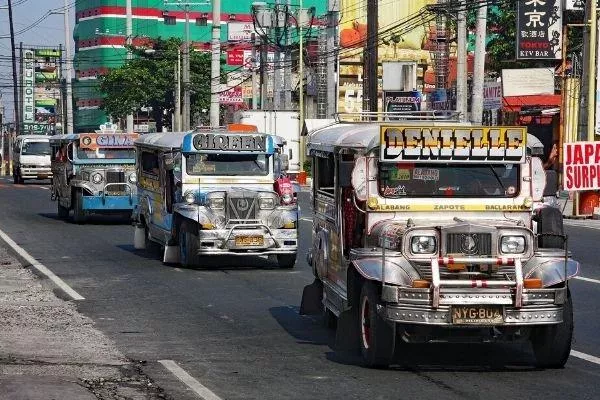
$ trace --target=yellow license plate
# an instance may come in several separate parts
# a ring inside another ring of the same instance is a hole
[[[264,244],[264,237],[262,236],[238,236],[235,238],[235,242],[236,246],[263,246]]]
[[[479,305],[475,306],[452,306],[452,322],[455,324],[491,325],[498,324],[503,322],[503,311],[501,306],[490,306]]]

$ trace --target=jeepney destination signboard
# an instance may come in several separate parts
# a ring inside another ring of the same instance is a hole
[[[93,134],[80,134],[80,147],[84,149],[111,148],[124,148],[133,147],[134,141],[138,138],[138,134],[100,134],[97,133]]]
[[[563,149],[563,165],[564,189],[568,191],[591,190],[595,190],[600,189],[600,142],[575,142],[571,143],[565,143]]]
[[[525,163],[527,128],[517,127],[440,127],[388,126],[383,125],[380,130],[381,140],[380,161],[385,162],[399,162],[403,161],[418,162],[448,162],[452,161],[486,163]]]
[[[266,152],[267,148],[267,137],[260,135],[247,135],[205,134],[196,134],[193,139],[193,145],[196,150],[203,151],[241,151]]]

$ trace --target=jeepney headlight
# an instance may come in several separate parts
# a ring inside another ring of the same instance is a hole
[[[259,199],[259,208],[264,210],[266,209],[267,210],[274,209],[275,205],[275,201],[273,198],[267,197],[262,197],[260,198]]]
[[[130,183],[136,183],[137,181],[137,176],[136,172],[132,172],[129,176],[128,179]]]
[[[436,236],[425,236],[419,235],[411,237],[411,250],[413,254],[432,254],[436,252]]]
[[[91,179],[92,183],[97,184],[99,184],[103,182],[103,177],[101,173],[97,172],[91,175]]]
[[[185,198],[186,203],[190,204],[194,204],[196,200],[194,193],[191,191],[186,191],[184,195],[184,200]]]
[[[208,207],[214,210],[223,210],[224,208],[225,203],[225,199],[222,197],[213,197],[208,199]]]
[[[501,239],[501,252],[507,254],[520,254],[525,252],[525,248],[526,240],[524,236],[503,236]]]

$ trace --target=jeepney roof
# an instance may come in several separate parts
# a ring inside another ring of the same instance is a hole
[[[351,149],[357,152],[364,154],[380,145],[380,128],[382,125],[391,126],[395,123],[387,121],[383,122],[361,123],[340,123],[322,128],[308,134],[307,146],[309,153],[317,151],[328,152],[333,152],[345,149]],[[433,127],[438,126],[473,126],[470,124],[442,121],[411,121],[410,123],[402,122],[397,124],[408,125]],[[527,136],[527,146],[529,150],[543,148],[543,145],[539,139],[528,133]]]
[[[49,140],[52,142],[61,142],[74,141],[79,140],[80,135],[78,134],[61,134],[63,135],[58,135],[48,136]]]
[[[20,135],[16,137],[19,140],[47,140],[52,136],[44,135]]]
[[[183,139],[189,132],[163,132],[159,133],[154,133],[141,135],[138,139],[134,142],[136,146],[141,146],[150,147],[163,150],[173,150],[180,149],[183,143]]]

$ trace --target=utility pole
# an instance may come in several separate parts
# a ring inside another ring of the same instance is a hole
[[[460,0],[457,22],[457,74],[456,89],[457,91],[456,106],[459,113],[459,120],[462,122],[466,122],[468,109],[467,100],[467,52],[466,11],[466,0]]]
[[[597,16],[596,1],[587,1],[591,3],[589,9],[589,22],[590,26],[589,41],[588,73],[587,118],[587,141],[595,141],[595,116],[596,89],[595,85],[597,72],[596,70],[597,30],[597,24],[598,26]]]
[[[183,131],[190,131],[190,46],[189,39],[190,41],[189,26],[189,4],[184,4],[185,16],[185,32],[183,56],[183,120],[182,125]],[[211,102],[212,100],[212,94],[211,96]]]
[[[73,121],[72,94],[72,79],[71,70],[72,66],[71,43],[71,33],[68,0],[64,0],[64,19],[65,41],[65,70],[66,92],[66,126],[63,126],[63,133],[71,134],[74,130]]]
[[[275,47],[274,51],[273,76],[273,110],[277,110],[281,109],[281,93],[283,85],[281,73],[281,59],[280,38],[281,30],[280,11],[281,9],[280,0],[275,0],[274,11],[274,39]]]
[[[367,35],[363,73],[363,111],[374,112],[375,114],[378,110],[378,23],[378,0],[367,0]]]
[[[132,41],[133,30],[132,23],[132,4],[131,0],[126,0],[126,43],[128,47],[127,50],[127,61],[131,60],[133,57],[131,49]],[[134,124],[133,113],[131,112],[126,116],[127,133],[133,133],[134,129]],[[65,13],[67,10],[67,0],[65,0]]]
[[[260,35],[260,67],[259,65],[260,73],[260,100],[261,110],[265,110],[265,105],[267,101],[267,93],[268,82],[266,74],[267,58],[267,54],[265,42],[265,35]]]
[[[212,11],[213,15],[212,32],[212,49],[211,72],[211,93],[210,116],[210,127],[215,128],[220,126],[219,113],[219,99],[220,77],[220,57],[221,16],[221,0],[212,0]],[[187,91],[188,114],[189,116],[189,87]],[[188,61],[188,87],[189,85],[189,59]],[[186,33],[189,37],[189,27],[186,27]]]
[[[284,110],[291,110],[291,64],[292,64],[290,47],[292,43],[291,36],[291,30],[289,26],[289,19],[291,8],[291,0],[287,0],[286,6],[285,21],[286,38],[285,41],[286,46],[284,62]]]
[[[336,113],[337,101],[337,76],[336,71],[338,62],[336,53],[338,46],[337,40],[338,36],[336,28],[339,20],[339,14],[340,0],[329,0],[329,4],[327,18],[327,75],[328,79],[327,96],[327,108],[326,117],[331,118]]]
[[[482,124],[483,108],[483,87],[485,67],[485,53],[487,21],[487,3],[482,3],[479,7],[477,15],[475,57],[473,79],[473,90],[471,112],[471,119],[474,124]]]
[[[15,48],[15,40],[13,20],[12,5],[12,1],[8,0],[9,22],[10,27],[11,47],[12,64],[13,84],[13,95],[15,126],[15,134],[18,136],[20,133],[20,127],[21,121],[19,105],[18,82]],[[10,140],[9,143],[10,146]]]
[[[257,36],[255,32],[251,34],[252,48],[252,107],[253,111],[258,109],[259,79],[258,73],[259,63],[257,51],[257,47],[259,46],[259,36]]]
[[[175,78],[176,82],[175,99],[175,113],[174,111],[175,117],[174,130],[177,132],[181,132],[181,86],[181,51],[178,47],[177,56],[177,61],[175,67]]]

